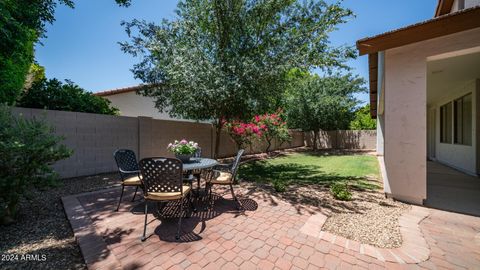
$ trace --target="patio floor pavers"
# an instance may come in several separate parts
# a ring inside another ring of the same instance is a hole
[[[259,269],[316,269],[321,268],[337,269],[357,268],[370,269],[374,268],[480,269],[480,218],[421,207],[416,207],[401,218],[403,246],[396,249],[380,249],[325,232],[319,232],[323,219],[320,213],[307,208],[301,208],[279,200],[270,195],[250,189],[238,189],[245,212],[236,211],[234,202],[230,200],[230,196],[216,197],[214,209],[207,211],[200,211],[183,220],[181,241],[175,241],[177,218],[167,218],[151,213],[148,217],[147,233],[152,235],[144,242],[139,241],[143,228],[143,201],[128,202],[132,194],[127,194],[119,212],[114,211],[121,189],[114,188],[62,198],[65,209],[89,269]],[[161,213],[176,216],[175,205],[168,205]],[[222,190],[216,190],[220,194],[228,194]]]

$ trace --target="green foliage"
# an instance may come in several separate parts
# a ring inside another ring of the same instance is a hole
[[[376,120],[371,118],[370,111],[370,105],[368,104],[360,108],[355,112],[355,116],[353,120],[351,121],[350,125],[350,129],[355,130],[372,130],[376,129]]]
[[[13,104],[21,93],[26,76],[34,59],[34,46],[40,38],[44,37],[46,23],[54,23],[54,12],[57,5],[62,4],[73,8],[74,5],[72,0],[0,0],[0,103]],[[129,6],[130,0],[115,0],[121,6]]]
[[[34,45],[40,37],[44,36],[45,28],[45,23],[50,23],[54,21],[53,13],[58,1],[71,7],[72,5],[71,1],[67,0],[57,1],[53,0],[37,0],[33,1],[21,0],[1,0],[0,3],[0,97],[0,103],[4,103],[13,104],[20,94],[24,84],[25,79],[34,58]]]
[[[350,123],[354,116],[354,108],[359,102],[353,94],[367,91],[364,85],[365,81],[361,78],[348,73],[343,75],[337,74],[326,77],[322,77],[315,75],[301,73],[296,75],[290,76],[291,83],[286,95],[287,119],[289,127],[294,128],[299,128],[305,131],[314,131],[314,143],[313,148],[316,149],[317,136],[319,130],[327,130],[348,129]]]
[[[23,86],[24,90],[26,90],[30,89],[33,83],[40,81],[46,78],[45,73],[45,68],[37,63],[33,62],[30,67]]]
[[[53,129],[42,121],[34,119],[28,120],[21,117],[13,117],[8,106],[0,105],[0,224],[5,223],[13,222],[17,211],[17,206],[20,199],[26,190],[33,187],[42,187],[54,180],[56,176],[50,167],[54,162],[68,157],[73,153],[63,145],[60,145],[62,138],[53,134]]]
[[[279,107],[286,84],[286,73],[293,68],[310,69],[316,67],[325,68],[343,66],[344,59],[356,56],[352,47],[330,48],[328,35],[339,24],[344,23],[353,15],[350,10],[342,8],[340,3],[328,4],[321,0],[286,0],[274,1],[252,0],[184,0],[179,2],[176,19],[172,21],[164,20],[158,25],[136,20],[125,24],[127,33],[133,41],[121,43],[123,51],[142,58],[133,68],[135,77],[152,86],[144,89],[141,93],[155,98],[157,108],[161,111],[168,109],[172,116],[198,120],[212,120],[217,127],[217,135],[220,135],[222,118],[228,121],[234,119],[247,120],[257,112],[271,111]],[[218,153],[218,142],[214,152]]]
[[[21,107],[34,108],[80,112],[115,115],[118,114],[118,109],[110,106],[110,101],[102,97],[93,95],[92,93],[86,91],[73,83],[69,81],[63,83],[56,79],[52,79],[48,80],[44,78],[39,81],[34,82],[30,89],[19,99],[17,106]]]
[[[285,183],[281,181],[273,181],[273,187],[276,192],[285,192],[287,187]]]
[[[341,182],[336,182],[338,183],[333,183],[330,187],[330,191],[333,196],[337,199],[340,200],[347,201],[351,200],[352,196],[351,192],[349,190],[347,183]]]

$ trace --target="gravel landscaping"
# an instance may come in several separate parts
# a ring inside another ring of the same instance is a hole
[[[280,159],[276,158],[263,160],[254,165],[247,165],[244,171],[244,180],[250,181],[248,185],[252,186],[252,177],[258,186],[266,193],[284,200],[292,204],[300,211],[308,211],[313,212],[320,211],[328,217],[322,229],[343,237],[382,248],[390,248],[401,247],[402,239],[399,228],[398,218],[410,209],[409,205],[385,197],[382,188],[382,183],[379,179],[377,168],[362,169],[370,174],[362,175],[363,171],[352,171],[353,164],[341,163],[345,162],[352,162],[357,158],[361,158],[370,155],[366,152],[346,153],[337,151],[333,152],[326,152],[302,154],[294,153],[286,153]],[[334,198],[330,192],[328,184],[337,181],[345,181],[351,186],[352,200],[348,201],[341,201]],[[275,192],[272,183],[278,179],[288,184],[285,192]],[[333,162],[328,161],[330,157],[341,158],[340,160]],[[275,175],[276,179],[268,179],[268,175]],[[330,164],[335,167],[326,167]],[[336,173],[328,173],[332,170]],[[309,163],[309,167],[304,166]]]
[[[22,199],[19,207],[20,211],[16,223],[0,227],[0,255],[10,255],[0,260],[0,269],[87,269],[64,212],[61,197],[110,187],[119,184],[118,173],[105,174],[87,177],[60,180],[60,186],[42,191],[30,191],[27,199]],[[34,255],[31,259],[22,258],[22,255]]]

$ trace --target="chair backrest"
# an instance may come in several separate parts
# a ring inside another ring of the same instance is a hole
[[[144,185],[144,191],[146,196],[150,192],[156,192],[160,193],[169,192],[178,192],[183,193],[182,187],[183,183],[183,173],[182,175],[183,165],[179,159],[174,158],[154,157],[152,158],[145,158],[140,161],[140,169]]]
[[[240,149],[237,153],[237,154],[231,168],[232,178],[233,179],[235,179],[238,168],[240,163],[241,157],[243,154],[245,150],[244,149]]]
[[[198,148],[197,149],[193,155],[194,158],[200,158],[202,155],[202,150],[200,147]]]
[[[119,149],[114,152],[114,157],[118,168],[121,173],[134,173],[139,171],[139,169],[135,153],[131,150],[127,149]]]

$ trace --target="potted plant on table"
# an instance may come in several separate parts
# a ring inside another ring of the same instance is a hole
[[[173,153],[174,153],[176,158],[180,159],[183,163],[189,162],[191,157],[192,157],[199,148],[198,143],[191,141],[187,141],[186,139],[182,139],[181,141],[176,140],[168,145],[167,149]]]

